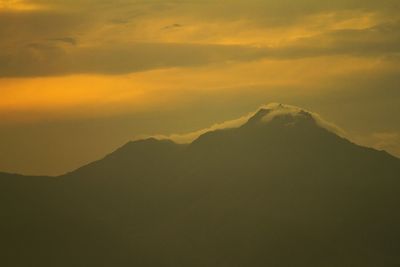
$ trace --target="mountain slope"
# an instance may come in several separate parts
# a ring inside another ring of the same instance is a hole
[[[180,145],[164,140],[149,139],[129,143],[103,159],[58,178],[0,177],[3,198],[2,229],[6,229],[2,250],[5,256],[0,259],[4,266],[319,266],[395,266],[400,264],[400,216],[397,209],[400,199],[400,160],[384,152],[356,145],[324,128],[310,112],[281,106],[262,109],[240,127],[209,132],[187,145]]]

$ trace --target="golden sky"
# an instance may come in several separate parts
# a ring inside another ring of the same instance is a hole
[[[194,131],[218,122],[237,118],[268,102],[282,102],[303,107],[316,112],[346,129],[355,141],[400,155],[400,2],[396,0],[343,0],[333,1],[311,0],[193,0],[189,1],[177,0],[0,0],[0,170],[33,174],[59,174],[98,158],[131,139],[148,134],[170,134]]]

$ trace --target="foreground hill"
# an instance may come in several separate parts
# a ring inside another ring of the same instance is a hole
[[[400,160],[384,152],[356,145],[324,128],[311,113],[279,105],[272,108],[261,109],[244,124],[236,128],[208,132],[190,144],[180,145],[167,140],[148,139],[129,143],[102,159],[60,177],[28,177],[0,174],[2,253],[1,266],[276,266],[375,266],[396,266],[400,264],[400,215],[398,208],[400,201]]]

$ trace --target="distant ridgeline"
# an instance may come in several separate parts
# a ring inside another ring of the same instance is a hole
[[[0,266],[15,267],[144,266],[205,266],[209,267],[256,266],[355,267],[400,266],[400,160],[385,152],[359,146],[334,133],[310,112],[288,106],[272,105],[259,110],[244,123],[234,128],[215,130],[202,135],[190,144],[177,144],[168,140],[148,139],[129,143],[102,159],[60,177],[28,177],[0,173],[0,241],[1,249]]]

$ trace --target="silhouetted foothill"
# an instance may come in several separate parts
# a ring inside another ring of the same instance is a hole
[[[21,266],[213,266],[305,266],[310,267],[333,266],[337,267],[352,266],[374,267],[379,266],[395,266],[400,263],[400,215],[398,208],[400,201],[400,160],[384,152],[359,146],[322,127],[309,111],[293,109],[283,105],[260,110],[241,127],[208,132],[190,144],[181,145],[167,140],[150,139],[131,142],[103,158],[60,177],[27,177],[0,173],[0,196],[1,266]]]

